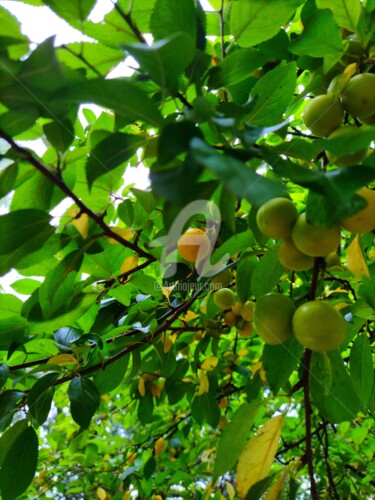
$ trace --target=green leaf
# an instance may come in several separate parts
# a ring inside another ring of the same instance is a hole
[[[227,240],[217,249],[215,251],[210,262],[215,263],[217,262],[226,255],[231,256],[236,254],[242,251],[247,249],[255,243],[254,237],[250,231],[246,231],[235,234]]]
[[[43,130],[48,140],[55,149],[62,153],[66,151],[74,139],[75,135],[73,125],[69,119],[63,119],[46,124],[43,126]]]
[[[251,283],[253,273],[259,261],[256,256],[244,254],[240,259],[237,268],[236,291],[241,302],[244,303],[250,298],[252,294]]]
[[[68,395],[70,402],[70,407],[72,416],[75,422],[79,424],[83,428],[87,429],[93,416],[100,405],[100,394],[94,383],[89,379],[85,379],[81,377],[75,377],[70,382],[68,390]]]
[[[191,142],[192,153],[195,160],[201,165],[212,171],[225,185],[228,189],[239,197],[247,199],[250,203],[258,206],[262,204],[270,198],[280,196],[285,192],[285,188],[280,184],[271,180],[264,178],[235,158],[227,155],[222,155],[198,138],[194,138]]]
[[[257,264],[251,277],[251,287],[253,295],[257,298],[259,298],[263,295],[272,291],[278,282],[284,271],[284,269],[278,258],[277,253],[267,253],[262,258],[258,264]]]
[[[15,440],[19,435],[27,426],[27,420],[23,419],[18,421],[4,433],[2,435],[0,439],[0,468],[2,464],[6,454],[12,445]]]
[[[214,468],[214,473],[213,473],[215,480],[234,467],[237,461],[240,456],[249,436],[249,434],[255,418],[262,404],[245,403],[237,409],[228,425],[225,427],[218,444]]]
[[[11,446],[6,454],[0,470],[0,489],[3,500],[14,500],[26,490],[31,483],[36,471],[38,459],[38,438],[35,431],[32,427],[28,427],[20,433]]]
[[[359,1],[347,0],[316,0],[316,4],[319,9],[330,9],[336,22],[338,26],[343,27],[351,31],[355,32],[356,30],[361,13],[361,5]]]
[[[4,390],[0,396],[0,432],[1,432],[8,427],[12,420],[15,412],[17,410],[18,404],[24,395],[24,393],[18,390],[12,390]]]
[[[220,410],[217,403],[216,399],[213,394],[209,393],[202,394],[204,395],[195,396],[193,400],[191,405],[191,409],[192,417],[200,424],[206,422],[212,427],[216,427],[219,421],[220,415]]]
[[[4,364],[1,364],[0,367],[0,390],[4,385],[5,384],[10,372],[8,366]]]
[[[42,309],[44,319],[48,319],[53,317],[60,308],[65,311],[69,310],[71,301],[74,297],[73,290],[76,279],[82,263],[83,257],[81,250],[75,250],[70,253],[60,262],[46,274],[45,280],[39,289],[39,295],[40,305]]]
[[[261,0],[238,0],[232,4],[230,23],[231,32],[240,47],[251,47],[271,38],[279,32],[281,26],[285,25],[296,9],[302,2],[301,0],[273,0],[273,2]]]
[[[270,387],[274,394],[277,394],[282,387],[286,384],[289,378],[298,365],[304,348],[299,344],[295,338],[291,338],[279,345],[265,345],[262,356],[263,365],[266,375],[266,379]]]
[[[146,44],[126,45],[124,47],[139,63],[142,70],[149,74],[150,78],[164,89],[170,89],[176,82],[178,78],[192,61],[195,55],[195,49],[194,40],[187,33],[178,33],[165,39],[155,42],[151,47]]]
[[[193,0],[179,0],[179,2],[175,2],[174,0],[156,0],[152,13],[150,23],[151,32],[156,39],[161,39],[169,36],[173,33],[180,32],[188,33],[194,40],[196,36],[195,7]]]
[[[356,337],[350,352],[350,371],[351,379],[357,395],[361,403],[363,413],[366,412],[369,399],[371,395],[373,384],[373,363],[370,343],[366,334],[362,333]]]
[[[302,34],[293,41],[290,47],[291,52],[298,55],[306,55],[314,57],[323,57],[332,54],[340,54],[343,48],[342,43],[342,39],[340,30],[333,18],[332,13],[326,9],[324,10],[318,10],[310,16],[306,20]]]
[[[120,385],[124,378],[129,362],[129,356],[124,356],[112,364],[107,366],[102,370],[97,372],[94,377],[94,382],[100,394],[105,394],[110,392]]]
[[[285,65],[281,65],[267,73],[255,84],[250,93],[250,98],[255,99],[255,104],[250,113],[248,120],[251,124],[258,126],[269,126],[277,124],[281,119],[288,106],[293,99],[296,88],[296,68],[295,63],[289,63]]]
[[[146,140],[142,137],[118,132],[111,134],[95,145],[88,158],[86,165],[86,174],[89,187],[91,187],[96,179],[105,174],[109,174],[112,170],[132,157],[141,146],[145,144]]]
[[[20,110],[12,110],[0,115],[0,128],[10,136],[15,136],[28,129],[34,125],[39,115],[38,110],[33,107],[25,107]]]
[[[82,22],[86,20],[94,6],[97,0],[64,0],[64,2],[57,0],[43,0],[43,3],[52,9],[57,15],[65,20],[73,26],[79,29],[82,27]]]
[[[123,116],[130,120],[141,120],[148,124],[159,127],[163,125],[163,118],[155,105],[141,88],[126,79],[111,79],[107,80],[97,79],[93,80],[72,84],[65,90],[57,95],[55,99],[61,104],[72,104],[93,103],[111,109],[121,116]]]
[[[0,199],[7,195],[14,187],[17,178],[18,172],[18,168],[17,164],[12,164],[0,172]]]
[[[0,242],[0,256],[7,256],[7,259],[1,258],[0,262],[0,275],[6,274],[21,258],[42,246],[54,231],[53,227],[48,224],[52,217],[49,214],[39,210],[30,209],[16,211],[0,216],[0,233],[2,236]]]
[[[352,382],[339,351],[332,351],[325,353],[321,353],[313,352],[312,357],[310,373],[310,382],[311,396],[314,403],[321,414],[332,423],[338,423],[344,421],[352,421],[356,416],[360,408],[360,403]]]
[[[50,410],[54,392],[52,388],[53,383],[58,379],[58,373],[51,373],[45,375],[34,384],[29,393],[28,402],[29,409],[32,416],[38,426],[42,425],[47,419]]]
[[[41,282],[40,281],[28,278],[23,278],[21,279],[16,281],[11,284],[11,286],[18,294],[25,295],[31,295],[35,290],[41,286]]]
[[[249,74],[263,65],[268,59],[267,55],[254,48],[250,48],[246,49],[240,49],[232,52],[212,70],[208,83],[210,88],[218,88],[224,86],[228,86],[236,84],[248,78]]]
[[[203,138],[203,135],[200,129],[195,126],[193,122],[187,121],[182,122],[167,124],[162,131],[158,143],[158,162],[161,164],[167,164],[177,156],[182,153],[188,151],[190,142],[193,137],[198,137]]]

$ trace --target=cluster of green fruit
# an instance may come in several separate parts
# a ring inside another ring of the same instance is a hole
[[[270,238],[283,240],[278,249],[278,256],[281,263],[288,269],[296,271],[309,270],[313,265],[315,257],[325,257],[336,251],[340,244],[340,226],[336,225],[329,228],[314,226],[308,223],[305,212],[299,215],[295,206],[291,200],[277,197],[267,201],[258,210],[256,218],[257,225],[262,234]],[[349,231],[360,233],[369,232],[375,229],[375,192],[367,188],[363,188],[358,192],[367,202],[367,206],[356,214],[342,221],[340,225]]]
[[[362,73],[353,76],[342,88],[335,78],[327,89],[327,94],[317,96],[310,100],[306,106],[302,117],[306,126],[315,135],[319,137],[328,137],[328,139],[344,138],[348,140],[362,134],[360,128],[350,125],[342,125],[344,119],[345,111],[357,119],[364,124],[375,125],[375,74],[369,73]],[[326,150],[326,154],[329,162],[339,167],[345,167],[359,164],[365,157],[367,153],[366,148],[352,153],[336,155]],[[340,74],[338,78],[342,78]]]
[[[303,346],[314,351],[323,352],[333,350],[339,347],[346,337],[346,326],[345,321],[339,312],[330,304],[324,301],[309,301],[297,308],[292,299],[282,294],[270,293],[261,297],[255,302],[247,301],[243,304],[237,300],[234,292],[228,288],[223,288],[215,293],[214,300],[217,306],[224,310],[223,316],[225,324],[230,327],[235,326],[240,336],[247,338],[251,336],[254,327],[259,336],[266,344],[275,345],[285,342],[294,335]]]

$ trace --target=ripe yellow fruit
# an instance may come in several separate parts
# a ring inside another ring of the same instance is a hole
[[[340,243],[340,230],[339,226],[334,226],[327,228],[313,226],[307,222],[305,212],[298,217],[292,233],[292,239],[295,246],[303,253],[312,257],[326,256],[330,253],[336,250]]]
[[[294,244],[292,239],[289,238],[282,241],[278,249],[278,257],[281,264],[286,268],[290,270],[297,271],[302,271],[307,270],[313,267],[314,261],[313,257],[307,255],[301,252]]]
[[[224,323],[225,325],[230,327],[235,326],[238,319],[238,318],[232,311],[228,311],[223,314]]]
[[[208,237],[204,231],[198,228],[189,228],[179,239],[177,244],[178,250],[180,254],[186,261],[194,263],[200,261],[209,255],[211,248],[211,243]]]
[[[320,95],[310,100],[306,106],[302,117],[306,127],[310,129],[313,134],[320,137],[329,135],[337,128],[341,125],[344,117],[344,109],[341,102],[330,94]]]
[[[294,301],[285,295],[273,293],[269,293],[259,298],[255,304],[254,315],[254,326],[259,336],[266,344],[276,345],[282,343],[292,336],[292,318],[295,311]]]
[[[344,87],[342,95],[342,102],[346,111],[353,116],[365,118],[375,114],[375,74],[369,73],[362,73],[351,78],[347,85]]]
[[[222,288],[215,293],[214,297],[214,301],[217,306],[222,309],[226,309],[231,308],[234,304],[236,299],[236,295],[235,294],[231,289],[227,288]]]
[[[370,232],[375,229],[375,191],[367,188],[361,188],[357,193],[367,201],[367,207],[361,210],[352,216],[342,221],[341,224],[345,229],[354,233],[360,233]]]
[[[253,320],[253,312],[254,310],[255,302],[251,301],[246,301],[242,306],[240,312],[242,318],[247,321],[252,322]]]
[[[360,164],[365,157],[367,153],[367,149],[362,149],[353,153],[349,153],[337,156],[329,151],[325,152],[330,163],[340,167],[345,167]],[[360,128],[349,125],[346,125],[335,130],[328,138],[329,139],[344,138],[348,141],[362,135],[362,132]]]
[[[307,348],[313,351],[322,352],[333,350],[338,348],[344,340],[346,335],[346,325],[345,321],[341,315],[330,303],[322,301],[310,301],[300,306],[296,311],[293,317],[293,331],[295,336],[300,343]]]
[[[230,283],[232,279],[232,274],[230,269],[226,269],[211,279],[211,285],[215,285],[212,288],[217,290],[224,287],[227,287]]]
[[[251,337],[253,330],[253,323],[248,321],[240,321],[240,322],[237,327],[238,334],[243,338],[247,338]]]
[[[257,225],[260,231],[266,236],[273,238],[283,238],[287,237],[291,234],[293,226],[298,216],[298,213],[296,208],[292,201],[286,198],[276,197],[265,202],[259,209],[256,216]]]
[[[239,301],[236,301],[234,305],[233,305],[231,309],[234,314],[238,317],[241,316],[241,312],[243,304]]]

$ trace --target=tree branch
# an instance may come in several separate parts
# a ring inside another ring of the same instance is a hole
[[[112,4],[114,5],[114,9],[118,12],[121,17],[126,23],[129,26],[133,33],[136,37],[141,43],[147,43],[147,42],[143,35],[132,19],[131,14],[127,14],[112,0]]]
[[[138,246],[124,239],[115,232],[111,230],[103,220],[101,216],[98,215],[83,203],[65,183],[62,178],[59,177],[44,164],[32,155],[32,153],[17,144],[10,136],[0,129],[0,138],[2,138],[16,151],[21,155],[43,175],[47,178],[69,197],[73,200],[80,209],[82,213],[86,213],[97,225],[101,227],[106,235],[114,239],[125,247],[131,249],[141,257],[147,258],[150,262],[157,260],[152,255],[138,247]]]

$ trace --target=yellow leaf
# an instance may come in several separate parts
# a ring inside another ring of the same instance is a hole
[[[123,274],[128,272],[132,270],[137,267],[138,261],[138,256],[129,256],[131,257],[127,257],[123,262],[120,269],[120,274]]]
[[[163,451],[165,447],[165,441],[163,437],[159,437],[155,442],[154,447],[155,454],[156,456],[160,455]]]
[[[199,318],[199,315],[195,313],[194,312],[189,310],[184,316],[181,316],[181,318],[184,322],[188,322],[194,319]]]
[[[217,357],[213,356],[206,358],[201,365],[201,369],[204,370],[209,371],[216,367],[219,361]]]
[[[139,393],[142,397],[145,396],[146,391],[145,386],[145,380],[143,376],[142,375],[139,379],[138,384],[138,391]]]
[[[167,299],[169,303],[169,299],[172,292],[175,287],[175,285],[171,285],[173,286],[165,287],[161,287],[162,294],[167,298]]]
[[[161,398],[160,397],[161,393],[164,387],[165,380],[163,380],[158,384],[155,383],[151,384],[151,393],[153,397]]]
[[[266,378],[265,369],[264,371],[263,365],[261,361],[258,361],[252,365],[251,370],[252,374],[255,375],[259,370],[259,375],[261,379],[264,383],[267,383]]]
[[[264,498],[264,500],[279,500],[281,497],[281,495],[285,479],[289,472],[289,467],[287,467],[282,474],[269,490]]]
[[[98,500],[108,500],[110,497],[104,489],[100,487],[98,487],[96,492]]]
[[[73,364],[77,362],[76,358],[70,354],[60,354],[49,358],[47,364],[53,364],[61,366],[64,366],[69,364]]]
[[[361,276],[365,276],[370,277],[369,271],[360,246],[358,234],[356,236],[351,243],[347,249],[347,265],[348,269],[352,272],[355,277],[357,278]]]
[[[72,222],[74,226],[81,235],[83,239],[86,239],[88,235],[89,225],[89,218],[87,214],[83,213],[78,217],[76,216],[80,213],[80,209],[75,209],[71,207],[68,211],[68,215],[72,217]]]
[[[278,415],[267,422],[263,427],[259,429],[258,433],[248,441],[239,459],[237,469],[237,477],[236,475],[238,493],[240,498],[244,498],[249,490],[253,485],[267,476],[272,465],[278,447],[283,421],[286,415]]]
[[[127,241],[131,240],[135,236],[135,232],[133,230],[126,228],[124,228],[112,227],[110,225],[110,229],[115,233],[119,235],[123,239]],[[119,243],[118,241],[113,238],[109,237],[107,241],[111,244]]]
[[[225,483],[227,489],[229,500],[234,500],[235,498],[235,491],[233,485],[227,481]]]
[[[198,391],[197,394],[199,396],[204,394],[208,392],[209,388],[209,381],[206,372],[203,370],[200,371],[199,380],[200,386]]]
[[[173,347],[173,343],[171,339],[168,335],[164,333],[161,337],[161,340],[160,340],[163,345],[164,351],[164,353],[168,353],[171,349]]]

